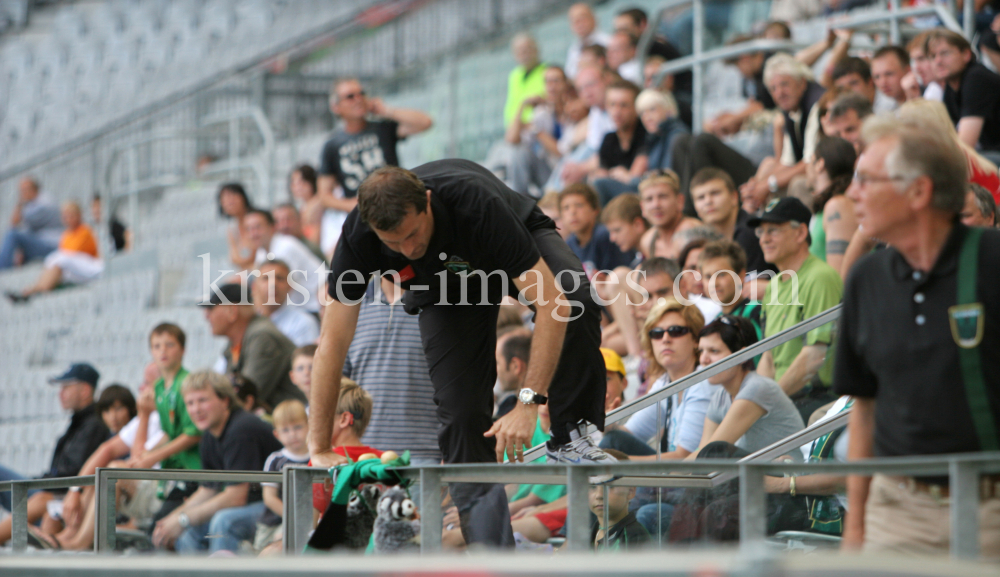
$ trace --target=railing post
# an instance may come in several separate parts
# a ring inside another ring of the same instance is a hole
[[[900,4],[899,0],[889,0],[890,20],[890,39],[892,44],[897,45],[901,45],[900,27],[898,13],[900,9]]]
[[[740,547],[744,552],[755,550],[764,539],[766,535],[766,497],[764,491],[764,476],[761,470],[749,463],[741,463],[739,467],[739,484],[740,542]]]
[[[95,472],[95,504],[96,508],[95,525],[95,550],[99,553],[108,553],[114,551],[116,544],[116,506],[115,502],[116,492],[116,479],[106,477],[112,469],[97,468]]]
[[[589,480],[586,470],[568,464],[567,469],[567,483],[568,513],[566,525],[566,542],[568,549],[572,552],[582,552],[590,549],[589,536],[589,518],[590,512],[588,504]]]
[[[228,173],[231,180],[237,178],[237,166],[239,155],[239,120],[234,117],[229,121],[229,169]],[[260,202],[261,198],[258,193],[256,197],[257,202]]]
[[[974,464],[950,460],[949,467],[951,541],[950,553],[953,559],[975,560],[979,555],[979,473]]]
[[[693,53],[695,60],[692,70],[692,122],[693,133],[701,133],[703,110],[703,87],[702,83],[704,67],[704,63],[700,60],[704,47],[704,7],[703,0],[693,0]]]
[[[26,485],[22,483],[13,483],[11,487],[12,523],[12,543],[13,551],[18,553],[26,551],[27,546],[27,534],[28,530],[27,509],[27,502],[28,498]]]
[[[285,554],[300,554],[307,543],[313,520],[312,489],[313,479],[311,471],[293,468],[284,470],[283,495],[284,519],[283,547]]]
[[[971,42],[975,31],[975,2],[968,0],[963,3],[963,31],[965,38]]]
[[[421,554],[438,553],[441,549],[442,524],[441,493],[441,470],[421,468],[420,473],[421,537]]]

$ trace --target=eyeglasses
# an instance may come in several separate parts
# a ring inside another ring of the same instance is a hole
[[[672,338],[678,338],[691,333],[691,328],[677,325],[673,325],[666,328],[657,328],[651,329],[648,333],[649,338],[652,340],[661,340],[665,335],[669,335]]]
[[[344,100],[352,100],[365,97],[366,95],[365,90],[360,91],[351,93],[340,96],[339,100],[343,101]]]
[[[859,187],[863,188],[870,184],[882,182],[903,181],[908,180],[904,177],[900,176],[886,177],[874,176],[865,174],[855,171],[852,180]]]

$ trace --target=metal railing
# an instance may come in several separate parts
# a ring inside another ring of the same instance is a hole
[[[94,486],[94,475],[83,476],[25,480],[0,482],[0,491],[11,491],[12,548],[16,552],[23,552],[27,549],[28,518],[27,503],[29,490],[63,489],[75,486]]]

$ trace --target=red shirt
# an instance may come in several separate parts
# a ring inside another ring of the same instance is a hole
[[[969,161],[969,181],[981,185],[989,191],[994,196],[994,201],[1000,204],[1000,176],[995,172],[990,172],[982,169],[978,162],[970,158]]]
[[[327,507],[331,501],[333,488],[333,481],[328,477],[321,483],[313,483],[313,500],[314,508],[322,513],[326,511]],[[364,445],[359,446],[339,446],[331,448],[334,453],[350,458],[353,462],[357,462],[360,457],[366,454],[371,453],[381,458],[383,451],[378,450]]]

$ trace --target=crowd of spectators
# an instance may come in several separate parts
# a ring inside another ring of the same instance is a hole
[[[580,2],[567,13],[574,38],[562,66],[540,60],[536,41],[528,34],[515,35],[510,46],[517,64],[509,74],[504,137],[485,162],[512,190],[537,199],[608,304],[602,317],[602,351],[607,372],[606,412],[664,387],[837,305],[854,286],[851,269],[868,251],[882,251],[888,241],[862,222],[863,188],[905,180],[863,160],[871,143],[913,135],[868,128],[887,119],[938,135],[964,167],[960,208],[952,216],[968,227],[994,228],[1000,191],[1000,76],[981,63],[965,37],[942,27],[923,31],[904,46],[882,46],[869,57],[852,56],[852,32],[839,30],[799,52],[749,53],[735,58],[745,103],[691,127],[691,75],[659,75],[658,65],[683,55],[674,41],[655,29],[643,55],[637,49],[649,23],[642,9],[623,10],[603,32],[589,5]],[[323,147],[318,169],[298,164],[289,177],[289,201],[267,210],[254,206],[239,182],[218,188],[218,213],[229,220],[229,258],[244,275],[212,290],[201,304],[212,334],[228,340],[214,369],[189,373],[182,365],[186,334],[176,324],[160,324],[148,335],[151,359],[136,399],[125,386],[109,385],[97,397],[98,373],[90,364],[75,364],[54,380],[63,408],[74,415],[43,477],[86,475],[101,467],[280,471],[285,465],[309,463],[307,437],[311,374],[327,290],[323,271],[364,178],[382,166],[397,165],[396,142],[432,127],[429,115],[369,98],[359,80],[345,77],[331,87],[330,108],[343,122]],[[740,458],[852,407],[856,401],[871,415],[872,371],[854,326],[846,339],[852,364],[847,368],[833,325],[827,324],[647,407],[600,435],[600,445],[622,461]],[[387,277],[369,283],[345,364],[333,446],[345,456],[408,450],[415,464],[440,463],[440,417],[417,317],[400,310],[402,290]],[[119,482],[116,490],[130,527],[146,532],[153,546],[182,552],[274,549],[281,534],[281,491],[272,484]],[[708,492],[617,488],[591,491],[595,545],[627,550],[658,538],[680,543],[702,538],[735,539],[732,484]],[[74,201],[57,208],[34,179],[24,179],[11,225],[0,249],[0,270],[40,259],[45,266],[36,284],[7,296],[17,303],[64,284],[83,284],[102,274],[101,248]],[[844,530],[846,478],[840,476],[768,478],[765,487],[784,514],[769,526],[837,534]],[[27,504],[33,545],[46,548],[87,549],[93,541],[94,498],[91,488],[32,492]],[[510,411],[528,372],[532,333],[531,311],[509,301],[497,326],[495,421]],[[534,548],[563,533],[566,520],[565,488],[541,485],[506,487],[517,546]],[[847,434],[837,431],[788,456],[795,460],[846,459]],[[455,508],[447,510],[443,538],[447,547],[466,547]],[[761,28],[759,38],[790,40],[788,24],[774,20]],[[128,231],[111,218],[113,250],[128,250]],[[550,439],[548,415],[541,407],[533,446]],[[980,47],[988,58],[1000,60],[995,34]],[[851,386],[836,384],[838,375],[868,370]],[[798,2],[775,2],[775,13],[796,13]],[[11,521],[0,522],[0,545],[11,538]],[[0,479],[22,478],[0,465]],[[330,496],[320,494],[315,507],[321,512]],[[100,224],[100,198],[91,209]]]

